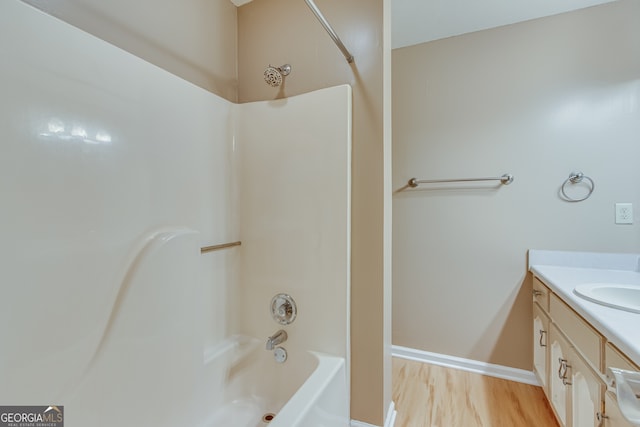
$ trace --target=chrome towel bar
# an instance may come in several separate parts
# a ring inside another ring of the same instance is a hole
[[[442,183],[465,182],[490,181],[500,181],[501,184],[508,185],[512,183],[514,179],[513,175],[509,174],[504,174],[499,177],[470,178],[447,179],[429,180],[419,180],[415,178],[411,178],[408,182],[408,186],[412,188],[416,187],[420,184]]]
[[[203,247],[201,249],[201,253],[206,253],[224,249],[236,246],[240,246],[241,245],[241,241],[235,241],[237,242],[233,242],[216,245]]]

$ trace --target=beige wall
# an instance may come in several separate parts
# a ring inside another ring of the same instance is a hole
[[[224,98],[235,102],[237,97],[236,62],[237,31],[236,8],[229,0],[139,0],[135,1],[117,0],[102,1],[98,0],[23,0],[65,21],[142,58]]]
[[[513,184],[500,188],[474,188],[470,185],[399,192],[394,195],[393,300],[393,344],[531,370],[531,284],[526,272],[526,252],[528,248],[624,252],[640,250],[640,228],[636,225],[614,225],[614,202],[633,202],[640,209],[640,46],[640,1],[623,0],[602,6],[405,48],[393,51],[393,188],[400,189],[411,176],[426,179],[489,176],[510,172],[516,177]],[[558,189],[571,171],[582,171],[596,182],[592,198],[580,203],[567,203],[558,198]]]
[[[239,49],[238,53],[239,75],[239,101],[244,102],[289,96],[321,88],[347,83],[353,87],[352,235],[351,339],[352,373],[351,418],[382,426],[389,397],[385,395],[385,372],[389,362],[384,350],[384,330],[390,319],[384,317],[383,235],[383,0],[357,0],[346,2],[317,1],[317,4],[355,58],[355,63],[350,66],[303,1],[291,0],[256,0],[238,9]],[[277,66],[290,63],[293,70],[281,88],[272,88],[263,81],[264,68],[270,64]]]

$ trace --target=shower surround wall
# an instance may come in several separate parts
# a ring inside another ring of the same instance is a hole
[[[354,419],[374,425],[383,425],[391,402],[391,264],[390,247],[391,207],[390,174],[391,149],[390,122],[390,49],[388,20],[390,16],[390,0],[315,1],[317,5],[355,58],[354,64],[349,65],[303,0],[254,0],[238,8],[238,101],[249,102],[291,96],[335,85],[348,84],[353,88],[353,107],[352,241],[351,320],[352,383],[351,408]],[[263,72],[267,64],[279,65],[286,63],[292,64],[292,72],[278,89],[271,87],[255,77]]]
[[[288,349],[323,351],[346,358],[348,354],[349,294],[351,144],[351,87],[345,85],[286,99],[238,105],[237,145],[240,162],[240,213],[242,248],[241,269],[243,312],[240,328],[245,335],[267,338],[280,328],[271,318],[268,306],[275,291],[289,294],[297,301],[298,315],[294,323],[283,328],[289,333],[288,341],[282,345]]]
[[[0,354],[0,400],[3,404],[49,402],[60,397],[59,391],[80,377],[104,335],[121,288],[148,238],[156,231],[173,225],[198,230],[196,247],[238,239],[232,148],[231,104],[160,69],[19,2],[11,0],[0,4],[0,51],[3,57],[0,72],[4,90],[1,102],[2,155],[0,159],[0,192],[3,198],[0,253],[3,293],[0,328],[4,348]],[[185,292],[197,284],[203,288],[195,291],[232,299],[236,288],[233,273],[239,251],[233,250],[196,257],[197,270],[184,279]],[[200,298],[192,309],[200,315],[199,330],[188,331],[201,345],[212,345],[234,331],[232,306],[210,298]],[[204,320],[207,313],[216,313],[215,322]]]
[[[205,372],[204,359],[245,326],[240,320],[245,306],[267,308],[268,301],[238,301],[238,297],[254,297],[241,291],[237,272],[243,250],[252,251],[251,238],[246,246],[200,255],[198,247],[240,239],[238,183],[247,181],[240,173],[237,146],[243,146],[237,127],[245,117],[241,106],[236,106],[123,51],[40,12],[16,0],[0,2],[0,79],[6,83],[0,106],[2,153],[0,157],[0,193],[3,197],[0,255],[3,296],[0,312],[0,371],[2,404],[66,404],[68,426],[83,425],[92,410],[108,410],[123,425],[161,425],[195,425],[207,414],[209,403],[222,399],[225,372]],[[317,142],[340,135],[344,142],[342,154],[348,156],[348,87],[303,96],[290,102],[298,107],[314,106],[307,114],[297,110],[291,116],[293,131],[299,132],[310,125]],[[305,313],[307,302],[324,299],[324,288],[307,288],[300,293],[301,313]],[[347,280],[342,280],[343,292],[332,296],[333,307],[347,307]],[[336,334],[336,345],[330,348],[312,347],[327,352],[346,347],[344,335]],[[258,189],[263,197],[278,197],[278,186]],[[345,175],[344,157],[326,169]],[[341,259],[348,265],[348,242],[337,247]],[[341,122],[334,125],[334,109],[346,113]],[[273,163],[273,171],[287,169],[287,164]],[[308,335],[302,331],[290,334],[293,346],[297,336]],[[348,194],[348,180],[344,180],[341,195]],[[272,161],[287,161],[287,152]],[[321,117],[312,114],[326,110],[331,113]],[[203,378],[218,378],[217,382],[205,382]],[[321,251],[308,255],[316,260]],[[263,132],[255,132],[265,144]]]

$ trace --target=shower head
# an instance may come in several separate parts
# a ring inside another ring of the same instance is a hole
[[[281,86],[283,80],[283,76],[289,75],[291,71],[291,67],[288,63],[279,67],[274,67],[270,65],[265,69],[264,75],[264,79],[266,83],[273,87]]]

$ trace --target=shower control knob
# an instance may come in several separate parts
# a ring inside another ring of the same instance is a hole
[[[295,319],[297,315],[297,309],[296,304],[292,297],[286,294],[281,293],[276,295],[272,298],[270,308],[272,317],[278,324],[285,325],[291,324]]]

